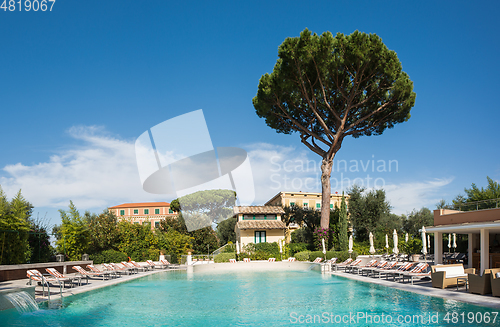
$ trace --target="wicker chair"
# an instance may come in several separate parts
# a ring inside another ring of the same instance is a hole
[[[495,274],[500,271],[500,267],[496,269],[486,269],[481,276],[473,274],[468,274],[469,289],[469,293],[482,294],[480,295],[488,294],[492,293],[491,284],[491,274]]]
[[[500,297],[500,278],[495,276],[498,273],[491,273],[490,276],[491,280],[491,284],[492,294],[494,296]],[[491,269],[494,270],[499,270],[497,269]]]

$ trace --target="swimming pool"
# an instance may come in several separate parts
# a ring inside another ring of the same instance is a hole
[[[43,310],[21,315],[13,309],[0,313],[0,325],[17,326],[217,326],[287,326],[296,324],[309,325],[327,324],[341,326],[349,325],[360,326],[380,325],[389,326],[437,326],[448,325],[444,319],[449,312],[449,326],[481,326],[476,317],[490,316],[490,323],[483,326],[500,325],[498,318],[492,325],[493,309],[475,306],[468,304],[420,295],[386,287],[347,279],[338,276],[309,271],[219,272],[189,274],[184,271],[171,271],[153,275],[94,291],[65,298],[61,310]],[[407,321],[414,315],[424,315],[424,321]],[[469,311],[475,314],[473,325],[467,321]],[[459,314],[457,324],[452,321],[451,312]],[[428,323],[428,317],[438,318],[437,323]],[[462,311],[465,319],[462,324]]]

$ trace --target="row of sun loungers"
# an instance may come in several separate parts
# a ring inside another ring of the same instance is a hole
[[[42,294],[45,295],[45,286],[49,287],[49,285],[59,285],[61,295],[63,289],[68,283],[71,287],[80,286],[83,278],[85,279],[87,285],[89,282],[89,278],[98,278],[103,280],[107,280],[118,277],[122,274],[135,274],[141,271],[147,271],[157,269],[163,269],[168,268],[172,265],[166,260],[161,260],[155,263],[151,260],[147,260],[145,265],[140,265],[134,261],[126,262],[122,262],[119,264],[114,263],[106,264],[102,264],[102,270],[93,265],[87,265],[88,270],[86,270],[80,266],[74,266],[71,268],[77,272],[75,274],[67,275],[62,274],[54,268],[46,268],[47,274],[43,274],[37,270],[27,270],[28,283],[31,285],[34,280],[42,286]],[[48,289],[48,293],[50,296],[50,290]]]
[[[360,265],[361,259],[354,260],[348,259],[340,264],[332,264],[332,270],[338,271],[343,270],[344,272],[357,274],[369,277],[376,277],[381,278],[385,276],[388,281],[391,276],[394,281],[400,281],[404,283],[406,279],[413,284],[414,280],[430,277],[431,272],[428,263],[413,263],[415,262],[400,263],[397,261],[389,261],[383,260],[379,261],[375,260],[370,261],[364,265]]]

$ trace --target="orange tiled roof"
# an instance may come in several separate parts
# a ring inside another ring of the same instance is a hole
[[[128,208],[147,207],[165,207],[170,206],[170,203],[164,202],[148,202],[144,203],[127,203],[111,207],[109,207],[109,209],[122,208]]]
[[[234,214],[252,214],[250,213],[259,214],[284,214],[284,209],[280,206],[234,206],[233,209]]]
[[[237,228],[242,230],[247,229],[285,229],[286,227],[285,223],[282,221],[271,221],[261,220],[257,221],[251,220],[253,221],[241,221],[237,222]]]

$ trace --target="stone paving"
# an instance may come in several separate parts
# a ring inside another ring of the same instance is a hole
[[[500,297],[493,297],[491,294],[487,295],[479,295],[470,293],[466,291],[465,286],[461,286],[457,291],[457,287],[449,287],[446,289],[433,288],[430,280],[416,280],[412,286],[410,282],[405,282],[405,283],[389,280],[363,276],[356,274],[337,271],[339,272],[327,272],[334,275],[359,281],[377,284],[402,290],[429,296],[439,297],[444,299],[460,301],[477,305],[500,309]]]

